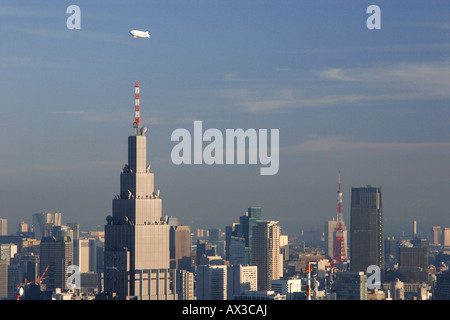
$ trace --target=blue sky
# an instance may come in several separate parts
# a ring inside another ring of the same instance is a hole
[[[13,233],[20,219],[30,223],[34,212],[63,212],[63,222],[80,222],[82,229],[101,229],[111,211],[113,196],[118,193],[121,166],[127,159],[127,136],[133,133],[134,81],[141,84],[141,119],[148,128],[148,158],[163,200],[163,214],[178,217],[182,223],[197,227],[224,227],[238,220],[248,206],[262,206],[264,218],[279,220],[284,232],[293,233],[303,229],[323,229],[323,223],[336,215],[337,172],[340,167],[344,201],[344,218],[348,224],[351,186],[382,185],[386,232],[405,230],[409,235],[414,218],[424,233],[433,225],[449,226],[450,158],[450,3],[446,1],[249,1],[12,1],[4,0],[0,6],[0,106],[2,113],[0,120],[0,216],[9,219],[9,230]],[[173,165],[169,155],[175,143],[170,140],[171,133],[179,127],[193,131],[193,120],[202,120],[204,128],[233,129],[237,128],[280,129],[280,170],[276,176],[259,176],[259,165]],[[68,30],[66,8],[73,3],[81,8],[81,30]],[[381,8],[381,30],[368,30],[366,8],[374,3]],[[150,30],[151,39],[134,39],[128,33],[130,29]]]

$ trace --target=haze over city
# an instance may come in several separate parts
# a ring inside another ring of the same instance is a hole
[[[141,123],[148,128],[147,158],[155,175],[155,188],[161,190],[163,215],[175,216],[184,224],[202,228],[223,227],[234,222],[251,206],[262,207],[262,217],[277,220],[286,234],[311,229],[323,230],[323,222],[336,217],[336,194],[340,167],[344,219],[349,226],[351,186],[382,186],[385,234],[410,230],[412,221],[417,220],[421,231],[427,233],[433,225],[450,226],[449,204],[450,140],[449,96],[450,92],[450,3],[446,1],[349,1],[116,1],[6,1],[0,5],[0,91],[2,115],[0,119],[0,188],[1,218],[6,218],[11,232],[19,221],[31,222],[32,213],[61,211],[63,222],[79,222],[82,230],[102,230],[112,209],[111,201],[118,192],[120,168],[127,160],[127,136],[133,133],[134,105],[134,82],[140,81]],[[204,129],[280,129],[280,163],[277,175],[260,176],[260,165],[174,165],[170,156],[175,143],[170,138],[175,129],[184,128],[192,132],[195,120],[202,120]],[[366,7],[375,3],[381,7],[381,30],[368,30]],[[81,29],[68,30],[66,8],[74,3],[81,9]],[[151,39],[134,39],[128,32],[133,29],[150,31]]]

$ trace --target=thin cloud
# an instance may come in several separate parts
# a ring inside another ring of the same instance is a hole
[[[392,98],[396,98],[400,92],[411,92],[411,98],[416,99],[418,93],[423,97],[433,97],[450,98],[450,60],[437,62],[409,63],[404,63],[386,66],[375,66],[368,68],[328,69],[315,72],[320,78],[328,80],[334,80],[339,82],[350,81],[357,82],[384,89],[386,95],[392,94]]]
[[[361,151],[384,151],[388,150],[395,151],[416,151],[439,150],[450,150],[450,142],[413,142],[409,143],[405,142],[373,142],[355,141],[346,137],[338,136],[333,136],[329,137],[316,137],[302,142],[296,145],[285,147],[284,151],[288,153],[309,152],[330,152]]]
[[[237,102],[236,105],[249,112],[255,113],[268,112],[277,112],[282,111],[288,108],[317,107],[335,105],[341,103],[354,103],[364,101],[366,97],[360,94],[349,94],[325,96],[319,96],[306,99],[296,99],[292,97],[292,99],[282,99],[283,93],[279,94],[280,99],[276,100],[265,100],[253,101]]]
[[[250,81],[246,79],[239,78],[237,73],[233,72],[226,72],[224,75],[224,80],[229,81],[240,81],[238,82],[245,81]]]

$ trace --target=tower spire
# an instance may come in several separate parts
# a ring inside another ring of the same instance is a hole
[[[338,180],[337,203],[337,222],[335,232],[335,244],[333,258],[332,262],[332,266],[334,266],[341,262],[344,262],[347,258],[346,250],[345,246],[344,237],[344,226],[342,210],[342,194],[340,178],[340,167],[339,170]]]
[[[135,128],[135,134],[138,135],[141,124],[140,119],[140,106],[139,87],[139,83],[140,82],[136,81],[135,86],[135,119],[133,124],[133,128]]]

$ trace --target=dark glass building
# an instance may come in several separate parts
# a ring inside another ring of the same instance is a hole
[[[368,266],[373,265],[378,265],[382,271],[384,267],[384,237],[383,224],[382,201],[382,192],[381,187],[377,187],[367,186],[368,187],[352,188],[351,199],[351,243],[350,247],[351,261],[351,270],[355,272],[361,271],[366,272]]]

